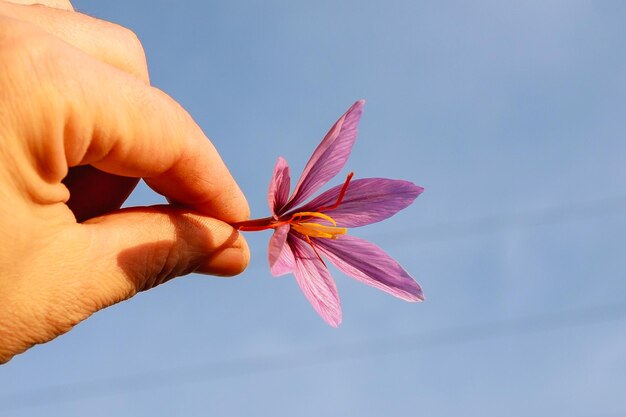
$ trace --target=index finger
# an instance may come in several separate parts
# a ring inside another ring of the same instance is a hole
[[[26,24],[14,20],[0,36],[8,40],[0,50],[0,63],[12,61],[0,74],[8,78],[6,96],[18,103],[22,101],[29,104],[20,108],[28,119],[41,122],[12,126],[19,137],[26,138],[26,145],[45,176],[45,183],[58,185],[67,173],[68,167],[89,164],[103,171],[118,175],[144,178],[151,187],[171,200],[193,208],[201,212],[228,222],[246,219],[249,212],[245,198],[213,145],[187,112],[175,101],[159,90],[118,69],[97,60],[75,48]]]

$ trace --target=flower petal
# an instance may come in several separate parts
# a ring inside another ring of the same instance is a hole
[[[277,228],[270,239],[268,254],[271,274],[275,276],[281,276],[293,272],[295,265],[294,255],[290,247],[286,242],[290,227],[289,225],[284,225]]]
[[[303,202],[338,173],[342,169],[350,154],[357,135],[357,128],[362,112],[365,101],[359,100],[335,123],[315,150],[304,169],[300,178],[288,203],[281,209],[279,215]]]
[[[424,189],[408,181],[379,178],[356,179],[350,182],[341,203],[337,208],[330,210],[320,210],[329,215],[342,227],[356,227],[378,222],[388,218],[408,206],[422,193]],[[333,206],[338,198],[343,185],[329,189],[297,210],[300,211],[319,211],[320,208]]]
[[[288,242],[292,249],[295,257],[295,267],[293,271],[299,286],[304,294],[318,314],[330,325],[337,328],[341,322],[342,315],[340,302],[335,283],[329,271],[312,249],[309,244],[291,233],[288,238]]]
[[[335,239],[313,239],[317,249],[324,255],[342,272],[360,281],[407,301],[423,301],[424,297],[420,286],[397,262],[377,246],[370,242],[353,236],[345,235]]]
[[[288,200],[290,187],[290,170],[287,162],[284,158],[279,157],[276,163],[269,188],[268,197],[268,203],[272,215],[276,215],[276,210],[284,206]]]

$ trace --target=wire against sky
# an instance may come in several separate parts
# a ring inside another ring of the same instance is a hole
[[[373,233],[367,237],[377,243],[389,238],[384,247],[402,244],[423,244],[446,241],[479,235],[483,235],[508,230],[520,229],[550,225],[570,221],[616,215],[626,215],[626,195],[617,194],[605,198],[589,201],[581,201],[568,204],[516,213],[511,213],[433,225],[399,230]],[[253,257],[265,257],[265,252],[257,251]]]
[[[183,368],[155,371],[115,377],[92,381],[85,381],[42,388],[16,394],[0,396],[0,411],[14,410],[61,403],[69,401],[141,391],[197,382],[216,380],[277,371],[291,370],[324,364],[352,361],[379,355],[398,354],[421,349],[453,345],[498,337],[538,332],[568,327],[577,327],[610,321],[626,319],[626,303],[536,315],[522,318],[462,326],[381,339],[368,339],[279,354],[254,356],[231,360],[198,364]]]
[[[529,210],[517,213],[512,213],[461,220],[454,222],[391,231],[372,233],[370,237],[374,240],[379,240],[392,237],[391,243],[400,243],[405,244],[409,240],[413,243],[422,244],[449,240],[471,236],[487,234],[507,230],[544,226],[583,219],[626,214],[626,195],[617,194],[612,196],[590,201],[581,201],[541,209]]]
[[[420,244],[443,241],[469,236],[480,235],[506,230],[535,227],[570,221],[614,215],[626,215],[626,195],[618,194],[613,196],[595,200],[574,202],[569,204],[550,207],[542,209],[530,210],[518,213],[512,213],[434,225],[393,232],[394,242],[401,242],[405,245],[408,240]]]

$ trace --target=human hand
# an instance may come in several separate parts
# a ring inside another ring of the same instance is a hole
[[[0,0],[0,301],[0,364],[38,343],[48,342],[99,310],[180,275],[195,272],[228,276],[242,272],[250,256],[244,239],[225,222],[243,221],[248,217],[248,204],[213,146],[189,115],[171,98],[150,85],[143,50],[137,38],[125,28],[75,12],[68,0],[49,0],[46,6]],[[141,177],[152,188],[169,199],[171,205],[118,209]]]

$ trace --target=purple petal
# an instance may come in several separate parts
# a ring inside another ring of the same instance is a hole
[[[378,222],[388,218],[408,206],[422,193],[424,189],[408,181],[379,178],[357,179],[350,182],[341,203],[337,208],[330,210],[321,210],[329,215],[342,227],[356,227]],[[297,211],[319,211],[320,208],[333,206],[338,199],[342,185],[330,189],[303,206]]]
[[[293,272],[295,265],[295,261],[293,253],[290,247],[286,242],[290,227],[289,225],[284,225],[277,228],[270,239],[269,243],[268,258],[272,275],[279,276]]]
[[[276,215],[276,210],[285,205],[289,197],[290,183],[290,170],[287,162],[284,158],[279,157],[276,163],[270,184],[268,195],[268,203],[272,215]]]
[[[313,307],[322,318],[330,325],[337,328],[341,322],[341,309],[340,302],[335,283],[326,267],[308,244],[299,238],[289,235],[288,241],[294,253],[295,259],[295,267],[293,271],[297,281],[302,291]]]
[[[303,202],[339,172],[345,164],[350,154],[357,135],[357,128],[362,112],[365,101],[359,100],[335,123],[315,150],[304,169],[300,178],[288,203],[280,211],[280,215]]]
[[[353,236],[345,235],[335,239],[313,239],[317,249],[324,255],[342,272],[360,281],[407,301],[423,301],[424,299],[421,287],[398,263],[381,249],[372,243]]]

